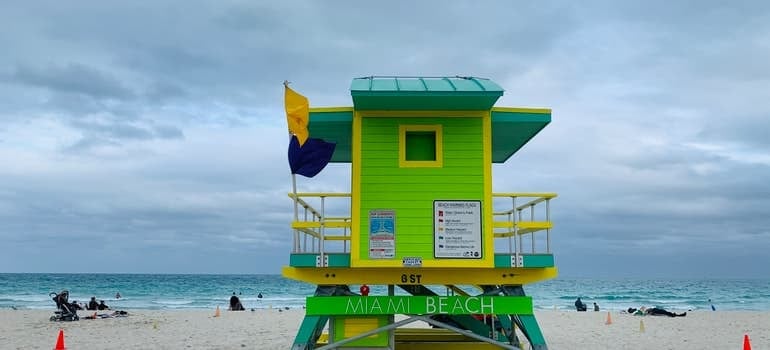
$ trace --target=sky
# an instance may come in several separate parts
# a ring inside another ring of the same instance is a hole
[[[112,2],[83,0],[4,2],[0,18],[0,272],[187,273],[279,273],[291,250],[291,180],[286,159],[287,136],[282,81],[287,80],[315,106],[352,106],[349,89],[352,78],[376,75],[425,76],[473,76],[490,78],[506,90],[496,106],[552,108],[552,123],[504,164],[493,166],[494,192],[558,192],[552,204],[552,245],[561,276],[595,278],[639,277],[662,278],[763,278],[770,260],[770,68],[770,3],[762,1],[526,2],[504,1],[146,1]],[[314,179],[298,178],[299,191],[349,192],[350,165],[333,163]]]

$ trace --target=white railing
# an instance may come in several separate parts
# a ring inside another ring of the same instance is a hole
[[[294,233],[292,253],[319,253],[323,254],[330,248],[347,253],[349,248],[351,220],[350,213],[350,193],[290,193],[289,197],[293,199],[295,208],[295,217],[291,225]],[[327,247],[328,241],[338,242],[342,247]]]
[[[533,254],[542,253],[551,254],[551,230],[553,226],[551,219],[550,206],[550,201],[558,195],[554,193],[493,193],[496,203],[509,201],[509,205],[502,204],[510,209],[493,213],[494,219],[494,237],[507,239],[507,254],[518,256],[523,253],[529,253]],[[536,234],[545,231],[545,251],[538,251],[536,243]],[[524,238],[528,234],[532,246],[529,251],[524,251]]]
[[[290,193],[289,197],[293,199],[295,210],[295,217],[291,225],[294,233],[292,253],[319,253],[323,256],[327,251],[348,253],[351,228],[351,193],[318,193]],[[553,226],[551,220],[550,201],[558,195],[554,193],[493,193],[493,208],[503,207],[510,208],[502,211],[493,211],[493,233],[495,239],[507,239],[507,254],[516,255],[526,253],[551,253],[551,230]],[[536,235],[545,232],[545,251],[538,250]],[[524,248],[525,235],[529,238],[532,247],[526,252]]]

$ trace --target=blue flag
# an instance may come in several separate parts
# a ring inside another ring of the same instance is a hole
[[[292,135],[288,150],[288,159],[292,174],[298,174],[310,178],[316,176],[330,161],[335,149],[336,144],[326,142],[320,139],[312,138],[308,138],[301,147],[297,136]]]

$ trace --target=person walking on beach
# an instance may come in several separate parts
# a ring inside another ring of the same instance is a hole
[[[600,311],[598,304],[595,301],[593,304],[594,311],[596,312]]]

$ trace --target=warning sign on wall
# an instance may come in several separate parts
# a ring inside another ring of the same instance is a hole
[[[482,259],[482,248],[481,201],[472,201],[450,200],[440,201],[436,200],[434,204],[434,257],[441,258]]]
[[[391,259],[395,257],[395,211],[391,210],[369,210],[369,259]]]

